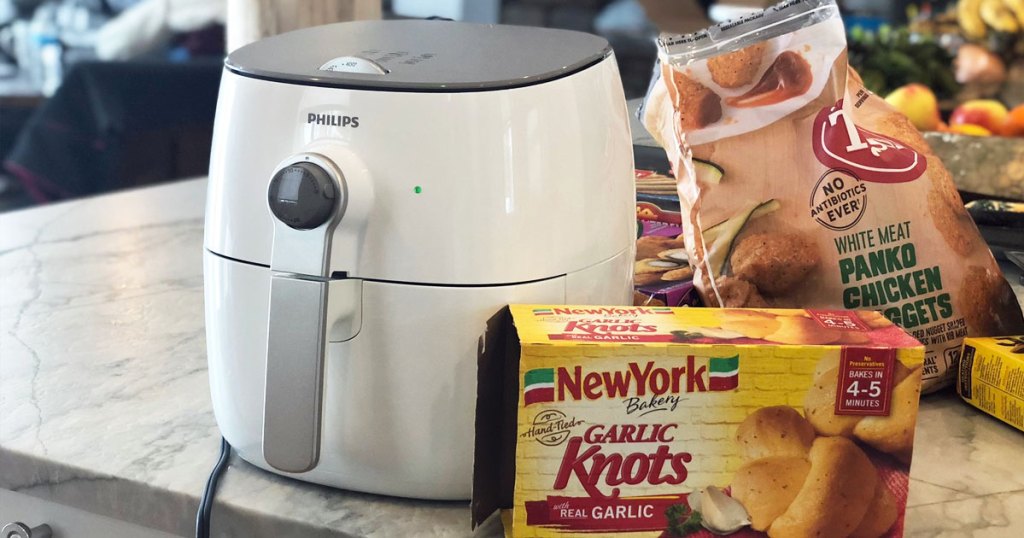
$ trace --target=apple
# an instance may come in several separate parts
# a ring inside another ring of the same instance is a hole
[[[950,117],[949,123],[951,127],[955,125],[975,125],[985,128],[988,132],[999,133],[1009,114],[1007,108],[997,100],[971,100],[963,103],[954,110]]]
[[[884,98],[889,104],[908,117],[917,129],[923,131],[930,131],[938,129],[940,118],[937,100],[933,92],[926,86],[914,83],[906,85],[896,89]]]

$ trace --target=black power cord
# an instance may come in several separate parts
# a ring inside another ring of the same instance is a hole
[[[210,534],[210,519],[214,497],[220,478],[224,471],[231,451],[231,447],[227,440],[222,437],[221,442],[220,454],[216,463],[211,472],[205,485],[196,516],[196,529],[195,534],[196,538],[209,538]]]

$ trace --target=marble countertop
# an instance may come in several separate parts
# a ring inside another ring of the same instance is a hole
[[[200,494],[218,453],[220,436],[212,412],[206,366],[203,303],[202,253],[205,180],[195,180],[0,215],[0,487],[181,536],[191,536]],[[468,503],[419,502],[339,491],[274,476],[233,457],[218,490],[212,518],[214,537],[466,536],[470,525]]]
[[[181,536],[190,536],[199,496],[218,451],[219,434],[212,415],[206,371],[201,260],[205,180],[193,180],[0,215],[0,487]],[[1024,536],[1024,468],[1017,464],[1024,447],[1024,435],[962,404],[951,392],[924,397],[918,428],[907,522],[907,536]],[[214,536],[469,536],[468,503],[410,501],[341,491],[277,477],[233,457],[217,494],[213,517]],[[1016,275],[1012,279],[1019,297],[1024,295]]]

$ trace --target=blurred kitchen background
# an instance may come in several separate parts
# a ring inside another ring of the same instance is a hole
[[[438,17],[479,22],[554,27],[596,33],[608,38],[615,51],[628,98],[641,97],[648,85],[656,54],[654,40],[659,31],[685,33],[771,5],[772,1],[613,0],[251,0],[0,0],[0,211],[206,174],[220,68],[226,50],[265,35],[316,22],[364,18]],[[990,97],[1011,108],[1022,103],[1024,0],[939,1],[930,3],[875,0],[839,0],[850,35],[851,60],[871,88],[882,96],[908,83],[920,83],[934,92],[945,119],[962,101]]]

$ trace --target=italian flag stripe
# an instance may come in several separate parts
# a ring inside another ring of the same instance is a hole
[[[709,379],[709,384],[708,388],[713,391],[724,391],[738,388],[739,372],[738,355],[733,357],[723,358],[710,358],[708,363]]]
[[[554,400],[554,368],[541,368],[527,371],[524,375],[523,392],[525,404],[528,405],[539,402],[550,402]]]
[[[541,369],[535,369],[527,371],[524,376],[524,388],[529,389],[532,385],[539,384],[544,384],[553,387],[554,377],[554,372],[552,368],[543,368]]]
[[[726,358],[709,358],[708,368],[710,376],[715,377],[716,375],[721,376],[737,375],[739,369],[738,360],[738,354],[737,356]]]
[[[537,388],[532,387],[524,392],[524,399],[525,405],[541,402],[550,402],[554,401],[554,389],[552,385],[551,387]]]

